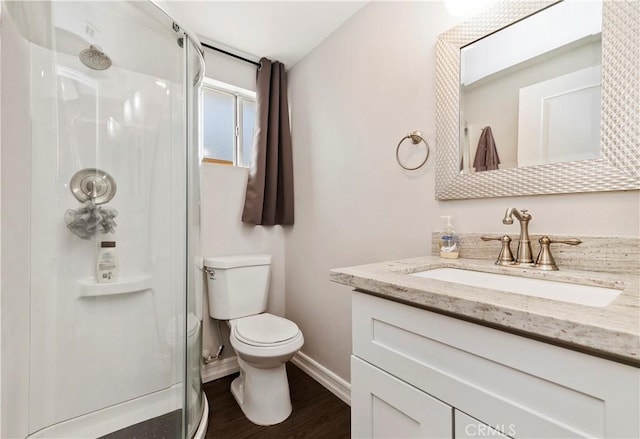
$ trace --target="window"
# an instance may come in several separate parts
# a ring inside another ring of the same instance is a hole
[[[256,93],[248,90],[206,78],[204,83],[202,101],[203,105],[202,118],[204,161],[244,167],[250,167],[256,107]]]

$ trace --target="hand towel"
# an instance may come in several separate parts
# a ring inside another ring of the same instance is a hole
[[[482,131],[478,143],[473,165],[476,171],[476,172],[490,170],[497,170],[500,162],[494,138],[490,127],[486,126]]]

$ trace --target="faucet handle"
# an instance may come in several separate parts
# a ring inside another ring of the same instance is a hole
[[[514,261],[514,258],[510,248],[510,244],[512,240],[508,235],[504,235],[500,237],[490,236],[485,235],[480,237],[484,241],[490,241],[494,240],[502,242],[502,247],[498,258],[495,263],[497,265],[512,265]]]
[[[552,271],[557,271],[558,269],[550,250],[550,243],[561,243],[571,245],[578,245],[582,243],[581,240],[574,238],[563,240],[551,240],[548,236],[544,236],[539,239],[540,247],[540,251],[535,263],[535,267],[541,270]]]

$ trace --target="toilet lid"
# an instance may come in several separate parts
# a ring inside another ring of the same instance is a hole
[[[295,323],[286,319],[266,313],[238,319],[235,324],[235,333],[237,338],[249,344],[260,345],[279,343],[290,339],[294,337],[299,333],[299,329]]]

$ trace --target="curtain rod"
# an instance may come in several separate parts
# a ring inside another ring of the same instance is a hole
[[[201,43],[202,46],[207,48],[224,54],[243,61],[254,65],[258,67],[260,67],[260,63],[253,61],[238,55],[219,48],[213,46],[205,43]]]

